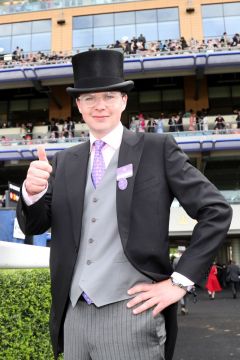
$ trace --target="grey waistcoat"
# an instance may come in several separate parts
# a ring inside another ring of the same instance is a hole
[[[105,172],[104,176],[96,190],[92,183],[91,176],[90,161],[89,161],[87,181],[85,192],[84,208],[82,222],[82,231],[80,247],[72,281],[70,292],[70,299],[74,307],[83,290],[89,297],[97,307],[130,298],[126,291],[138,282],[151,282],[151,280],[142,274],[133,267],[124,254],[118,229],[116,206],[116,174],[119,151],[116,151],[108,167]]]

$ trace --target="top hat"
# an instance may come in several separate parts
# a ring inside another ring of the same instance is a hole
[[[130,91],[134,85],[133,81],[124,81],[123,74],[123,54],[115,50],[92,50],[77,54],[72,57],[72,61],[74,80],[74,87],[68,87],[67,91],[72,97],[77,98],[82,93],[105,91],[113,91],[118,90],[124,92]]]

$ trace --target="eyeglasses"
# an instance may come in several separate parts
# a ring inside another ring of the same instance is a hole
[[[86,106],[89,107],[91,107],[97,104],[97,103],[100,99],[108,106],[115,104],[117,101],[118,100],[125,95],[125,94],[118,92],[105,92],[101,95],[93,94],[84,94],[79,96],[78,99],[79,100]]]

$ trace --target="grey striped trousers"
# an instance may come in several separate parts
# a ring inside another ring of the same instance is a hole
[[[89,305],[82,301],[78,301],[77,305],[73,308],[71,302],[68,308],[64,325],[64,360],[164,360],[164,349],[166,337],[165,324],[164,318],[162,314],[153,318],[151,309],[141,314],[136,315],[132,314],[132,310],[127,308],[126,305],[129,300],[125,300],[98,308],[94,304]]]

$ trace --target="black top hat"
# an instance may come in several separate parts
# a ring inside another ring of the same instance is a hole
[[[117,90],[127,92],[131,90],[134,85],[133,81],[124,81],[123,74],[123,54],[115,50],[92,50],[77,54],[72,57],[72,62],[74,78],[74,88],[70,87],[66,88],[68,93],[76,99],[80,93],[84,93],[102,91],[112,91]]]

